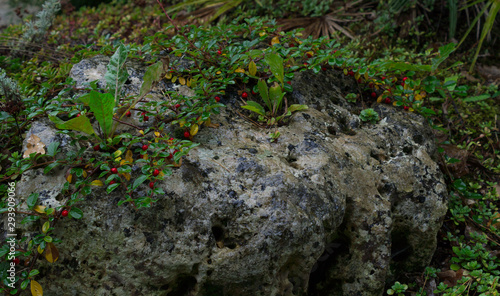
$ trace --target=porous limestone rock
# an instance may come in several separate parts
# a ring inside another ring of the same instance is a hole
[[[123,198],[124,192],[117,190],[108,196],[103,188],[96,189],[77,206],[85,213],[81,220],[64,219],[58,223],[53,237],[61,238],[59,261],[54,264],[42,263],[40,281],[47,295],[250,295],[383,295],[385,282],[397,271],[419,271],[428,264],[436,246],[436,235],[446,211],[447,193],[441,173],[432,158],[435,152],[431,130],[421,116],[383,105],[374,107],[383,120],[377,124],[362,123],[351,106],[342,98],[341,89],[350,87],[340,72],[331,70],[317,75],[307,72],[297,74],[293,82],[294,92],[288,95],[289,103],[308,104],[309,110],[295,114],[289,125],[278,128],[281,135],[276,143],[270,143],[268,130],[257,128],[234,112],[238,99],[229,92],[222,102],[228,105],[212,121],[221,124],[219,128],[202,128],[194,139],[201,145],[191,151],[180,168],[174,169],[172,175],[157,183],[166,193],[153,207],[136,211],[130,206],[116,204]],[[52,177],[46,186],[54,189],[63,180]],[[133,165],[133,177],[140,173],[140,166]],[[145,183],[138,190],[140,194],[147,190]],[[17,188],[28,186],[22,180]]]

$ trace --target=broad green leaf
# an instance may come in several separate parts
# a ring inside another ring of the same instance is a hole
[[[449,44],[442,46],[439,49],[439,57],[437,58],[432,59],[432,67],[431,71],[434,72],[442,62],[446,60],[451,53],[455,50],[455,43],[449,43]]]
[[[27,200],[26,202],[28,206],[29,209],[32,209],[35,205],[38,199],[39,195],[39,193],[33,193],[29,195]]]
[[[107,85],[108,91],[118,103],[120,90],[128,78],[128,74],[125,66],[125,62],[127,58],[128,53],[128,49],[121,43],[111,58],[109,63],[107,67],[107,71],[104,77]]]
[[[427,65],[416,65],[402,62],[398,62],[388,61],[389,62],[385,62],[380,65],[381,69],[394,70],[407,71],[424,72],[428,72],[431,70],[431,66]]]
[[[269,93],[268,87],[265,81],[261,79],[261,80],[258,81],[257,86],[258,84],[259,93],[269,110],[272,110],[272,105],[269,99]]]
[[[266,62],[269,66],[273,74],[280,82],[282,85],[284,82],[284,72],[283,59],[278,55],[274,53],[270,53],[265,56],[265,60]]]
[[[248,110],[249,110],[263,116],[265,116],[265,113],[261,111],[263,110],[258,108],[257,108],[253,106],[247,105],[241,107]]]
[[[50,223],[51,222],[47,221],[43,224],[42,228],[42,232],[45,234],[46,234],[50,227]]]
[[[107,137],[111,136],[113,121],[113,110],[115,105],[115,101],[112,95],[108,93],[100,93],[96,91],[91,91],[90,95],[89,106],[92,111],[93,111],[96,118],[100,125],[102,130],[107,138]]]
[[[248,52],[248,56],[249,56],[253,59],[254,59],[262,55],[263,53],[263,51],[261,50],[251,50]]]
[[[288,107],[288,111],[291,112],[300,111],[308,109],[308,107],[309,106],[305,105],[294,104]]]
[[[57,148],[59,147],[60,143],[58,142],[52,142],[47,148],[47,155],[51,156],[55,156],[55,155],[57,152]]]
[[[72,119],[65,122],[54,116],[49,116],[49,119],[56,124],[56,128],[61,129],[66,129],[84,132],[85,133],[91,135],[95,134],[95,132],[89,120],[84,114],[80,116]]]
[[[135,180],[133,184],[132,190],[134,190],[145,181],[148,177],[147,175],[142,175],[140,176],[136,179]]]
[[[284,94],[282,91],[280,86],[276,83],[271,87],[270,86],[269,92],[270,102],[271,100],[273,106],[272,111],[273,114],[277,114],[275,113],[280,109],[282,100],[284,96]]]
[[[88,106],[90,98],[89,97],[89,93],[88,93],[86,94],[85,94],[79,97],[78,99],[86,106]]]
[[[163,78],[163,64],[160,60],[158,62],[148,67],[144,75],[144,81],[142,85],[141,86],[139,93],[139,97],[141,97],[145,95],[151,90],[153,83],[157,82]]]
[[[488,94],[482,94],[484,95],[470,97],[463,99],[463,102],[476,102],[488,99],[491,96]]]

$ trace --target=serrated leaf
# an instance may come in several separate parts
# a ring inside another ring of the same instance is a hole
[[[476,102],[485,100],[491,97],[490,96],[489,94],[484,94],[482,95],[470,97],[466,97],[468,98],[463,99],[463,102]]]
[[[57,248],[56,247],[52,242],[48,242],[46,247],[45,250],[45,257],[47,261],[51,263],[55,263],[57,261],[59,257],[59,253]]]
[[[128,53],[128,49],[122,44],[120,44],[116,51],[110,59],[109,63],[107,67],[107,71],[104,77],[107,85],[108,91],[117,102],[118,102],[121,89],[124,84],[127,80],[129,75],[126,70],[125,63]]]
[[[38,199],[39,195],[39,193],[33,193],[29,195],[26,202],[28,206],[29,209],[32,209],[35,205]]]
[[[98,180],[95,180],[91,182],[90,185],[95,186],[102,186],[104,185],[102,181]]]
[[[241,107],[248,110],[249,110],[263,116],[265,116],[265,113],[263,108],[262,107],[260,108],[253,106],[249,105],[245,105]]]
[[[257,72],[257,68],[255,62],[252,60],[249,64],[249,74],[253,76],[255,76]]]
[[[51,156],[55,156],[55,155],[57,152],[57,150],[60,144],[59,142],[52,142],[47,148],[47,155]]]
[[[30,291],[31,289],[32,296],[43,296],[43,291],[42,287],[39,283],[34,280],[31,280]]]
[[[62,163],[60,163],[56,161],[57,162],[54,162],[50,164],[46,167],[44,169],[44,174],[45,174],[49,173],[52,169],[61,164]]]
[[[95,134],[95,132],[88,118],[84,115],[74,118],[65,122],[56,117],[52,116],[49,115],[49,119],[56,124],[56,128],[61,129],[66,129],[84,132],[85,133],[91,135]]]
[[[90,95],[89,108],[93,111],[95,116],[101,127],[106,137],[108,137],[111,135],[113,123],[113,110],[115,105],[115,101],[112,95],[108,93],[99,93],[95,91],[91,91]]]
[[[269,96],[271,103],[272,101],[273,107],[272,111],[274,115],[279,109],[280,109],[282,100],[284,96],[280,86],[276,83],[271,87],[269,89]]]

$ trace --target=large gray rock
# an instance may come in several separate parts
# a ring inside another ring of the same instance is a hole
[[[117,202],[123,198],[124,192],[117,191],[109,195],[102,189],[96,190],[77,206],[86,213],[82,220],[65,219],[57,224],[54,236],[61,238],[63,243],[58,246],[61,256],[56,264],[43,263],[39,280],[47,295],[347,295],[382,295],[386,281],[391,279],[391,267],[398,271],[419,270],[428,264],[436,246],[436,235],[446,211],[447,193],[441,173],[432,158],[435,151],[431,131],[422,117],[390,107],[378,106],[376,110],[383,120],[376,125],[362,123],[341,95],[339,88],[349,88],[339,73],[334,70],[317,75],[308,72],[297,75],[293,83],[295,90],[289,100],[309,105],[310,109],[295,115],[289,126],[279,127],[281,135],[277,143],[269,143],[269,130],[256,128],[234,112],[235,97],[225,97],[228,107],[212,120],[220,124],[219,128],[202,128],[194,140],[200,143],[174,172],[161,183],[156,183],[166,192],[153,207],[136,211],[130,206],[116,206]],[[46,185],[50,189],[65,181],[53,177]],[[43,177],[35,173],[30,182]],[[141,169],[135,165],[133,175]],[[25,186],[22,180],[17,188]]]

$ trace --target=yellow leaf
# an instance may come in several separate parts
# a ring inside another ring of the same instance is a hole
[[[179,82],[181,85],[185,85],[186,83],[186,82],[185,78],[181,77],[179,77]]]
[[[42,231],[45,235],[50,227],[50,223],[51,222],[47,221],[43,224],[42,229]]]
[[[36,205],[33,209],[35,211],[39,213],[44,214],[45,212],[45,206]]]
[[[160,137],[161,136],[160,132],[156,131],[155,130],[154,134],[156,137]]]
[[[366,71],[364,75],[365,80],[368,80],[369,78],[368,71]]]
[[[359,79],[361,75],[357,72],[356,74],[355,72],[355,76],[354,76],[357,81]]]
[[[143,135],[144,135],[144,131],[143,130],[139,130],[139,133]]]
[[[121,156],[122,155],[122,151],[121,150],[117,150],[113,153],[113,157],[116,157],[114,158]]]
[[[45,259],[51,263],[55,263],[59,257],[59,253],[56,247],[53,243],[49,242],[46,247],[45,250]]]
[[[253,76],[255,76],[257,71],[257,68],[255,62],[252,60],[249,64],[249,74]]]
[[[171,80],[172,83],[175,83],[177,79],[177,76],[174,76]]]
[[[217,75],[221,74],[221,71],[217,71],[216,73]]]
[[[185,125],[186,121],[187,120],[183,119],[179,121],[180,128],[181,127],[183,127]]]
[[[37,136],[33,134],[27,139],[27,148],[23,155],[23,158],[27,158],[32,153],[36,153],[45,154],[45,148],[44,150],[45,145],[38,136]]]
[[[72,174],[69,174],[66,179],[68,182],[69,183],[71,183],[72,179]]]
[[[197,134],[199,128],[198,124],[194,124],[191,126],[190,133],[193,136]]]
[[[121,162],[119,161],[123,158],[120,157],[117,157],[116,159],[115,157],[115,162]]]
[[[235,71],[235,73],[245,73],[245,70],[241,68],[237,68]]]
[[[348,71],[345,67],[343,70],[344,75],[347,75],[348,73]]]
[[[259,35],[261,37],[265,36],[267,34],[264,32],[260,32]]]
[[[393,103],[393,106],[397,106],[397,102],[395,100]]]
[[[207,126],[209,126],[211,123],[211,119],[209,118],[203,123]]]
[[[167,79],[171,79],[172,77],[172,72],[171,74],[170,72],[166,74],[165,77]]]
[[[37,282],[33,280],[31,280],[31,284],[30,287],[32,295],[33,296],[43,296],[43,290],[41,285]]]
[[[95,186],[102,186],[104,185],[102,181],[98,180],[95,180],[91,182],[90,185]]]
[[[87,172],[84,170],[82,174],[85,179],[87,176]]]
[[[40,254],[44,253],[43,252],[43,250],[40,245],[37,247],[37,252]]]
[[[133,152],[131,150],[127,150],[127,152],[125,158],[126,162],[129,164],[133,163]]]
[[[311,56],[315,55],[314,54],[314,52],[313,51],[309,51],[305,53]]]
[[[380,95],[377,99],[377,103],[381,103],[383,99],[383,95]]]
[[[280,43],[278,36],[274,36],[276,37],[273,37],[271,41],[271,45],[278,44]]]
[[[132,176],[128,173],[124,173],[122,175],[127,179],[125,180],[130,181],[131,177]]]
[[[191,79],[188,79],[186,83],[187,87],[191,87]]]

